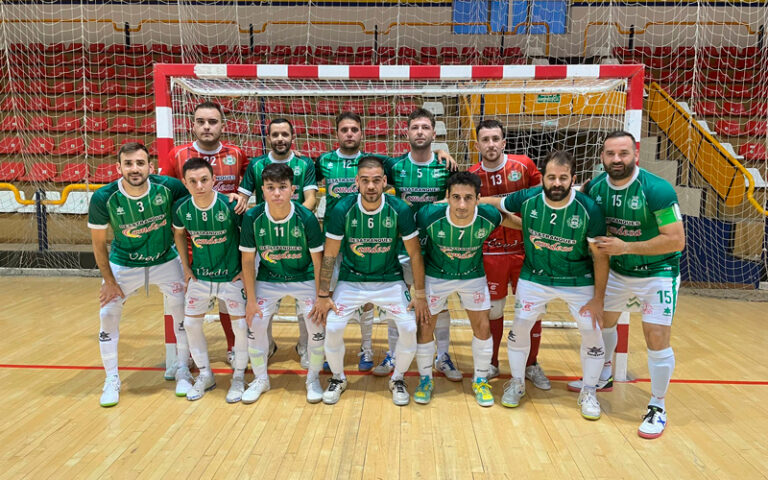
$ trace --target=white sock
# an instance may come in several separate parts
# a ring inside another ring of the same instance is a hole
[[[605,351],[602,336],[600,330],[594,329],[590,327],[580,329],[581,337],[581,345],[580,354],[582,367],[583,385],[588,387],[592,387],[596,386],[605,360]]]
[[[256,315],[253,319],[251,326],[251,330],[250,335],[247,335],[247,350],[250,357],[252,370],[256,378],[262,378],[267,377],[267,353],[269,346],[268,339],[266,334],[271,319]],[[236,339],[236,347],[237,345],[237,337]]]
[[[372,343],[373,327],[374,315],[373,308],[369,310],[362,310],[360,313],[361,346],[362,350],[372,350]]]
[[[427,376],[432,377],[433,366],[432,362],[435,354],[435,342],[433,341],[426,343],[417,345],[416,360],[420,376]]]
[[[209,358],[207,348],[207,342],[203,330],[203,317],[197,317],[185,316],[184,321],[184,325],[187,335],[191,355],[195,363],[199,370],[201,375],[211,375]]]
[[[306,348],[308,344],[308,333],[303,314],[298,311],[298,305],[297,307],[297,312],[296,312],[299,329],[298,345],[302,346]]]
[[[442,358],[443,355],[449,352],[450,336],[450,313],[446,310],[438,314],[434,333],[437,349],[437,359]]]
[[[392,378],[396,380],[401,379],[408,370],[415,356],[417,349],[417,328],[415,320],[403,321],[397,324],[398,334],[398,338],[395,350],[395,366]]]
[[[487,379],[490,367],[490,364],[493,353],[493,341],[492,337],[485,340],[481,340],[473,335],[472,342],[472,351],[474,367],[474,379],[482,378]]]
[[[248,362],[248,344],[247,323],[244,317],[231,321],[231,325],[235,336],[233,369],[234,369],[233,377],[243,378]]]
[[[527,319],[521,318],[517,313],[511,329],[507,337],[507,350],[511,373],[512,378],[525,380],[525,368],[530,349],[530,331],[536,320],[535,318]]]
[[[387,315],[388,325],[388,345],[389,351],[391,356],[394,357],[397,343],[398,343],[399,333],[394,321],[389,315]]]
[[[612,362],[617,344],[618,340],[617,328],[616,325],[610,328],[602,329],[602,336],[605,346],[605,360],[600,376],[600,380],[608,380],[612,375]]]
[[[183,326],[184,322],[184,297],[181,293],[180,295],[164,295],[164,307],[166,315],[171,315],[173,319],[174,331],[176,338],[176,351],[178,367],[182,368],[187,368],[187,361],[190,356],[189,347],[185,330]]]
[[[123,299],[117,299],[100,308],[100,323],[99,344],[101,356],[107,377],[118,375],[118,350],[119,326],[123,305]]]
[[[305,320],[306,327],[308,332],[308,342],[307,346],[309,355],[309,366],[307,374],[307,380],[318,378],[319,372],[321,370],[324,359],[324,351],[325,333],[324,326],[314,324],[310,321]]]
[[[345,378],[343,370],[344,363],[345,346],[343,336],[346,322],[330,322],[326,324],[325,340],[324,347],[326,359],[333,374],[341,379]]]
[[[675,357],[672,347],[656,351],[648,349],[648,365],[651,383],[651,391],[652,395],[649,404],[665,409],[665,399],[669,385],[675,366]]]

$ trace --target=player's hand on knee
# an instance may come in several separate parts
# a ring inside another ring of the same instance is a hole
[[[252,328],[254,317],[258,316],[259,318],[263,318],[263,313],[256,301],[248,300],[246,303],[246,322],[249,328]]]
[[[329,297],[318,297],[308,315],[311,321],[317,325],[325,326],[327,319],[328,310],[333,310],[335,314],[339,314],[339,311],[332,299]]]
[[[197,280],[191,269],[185,269],[184,272],[184,291],[186,294],[190,281],[195,281]]]
[[[418,324],[428,324],[431,316],[427,304],[426,299],[422,298],[414,297],[409,303],[407,309],[415,312],[416,317]]]
[[[116,298],[126,298],[122,290],[117,283],[104,282],[101,287],[99,294],[100,307],[102,307],[109,303]]]
[[[602,328],[603,326],[603,300],[592,298],[588,303],[581,307],[579,311],[580,315],[584,316],[588,314],[592,320],[592,326],[594,330],[599,327]]]

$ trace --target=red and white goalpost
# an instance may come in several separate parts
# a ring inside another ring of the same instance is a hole
[[[477,161],[474,145],[474,124],[485,116],[497,118],[507,126],[508,149],[518,145],[533,158],[538,150],[556,148],[570,151],[578,161],[577,179],[583,182],[599,170],[599,149],[606,132],[622,128],[640,140],[642,121],[644,66],[640,65],[506,65],[502,66],[305,65],[154,64],[158,156],[162,160],[175,144],[191,141],[190,124],[191,107],[205,100],[215,100],[224,107],[226,118],[225,134],[228,140],[242,147],[249,156],[266,152],[263,128],[271,117],[290,117],[297,129],[297,150],[312,156],[335,147],[333,133],[328,127],[339,110],[352,108],[363,117],[367,152],[397,154],[405,142],[402,127],[409,106],[423,106],[435,112],[438,121],[436,145],[446,149],[465,167]],[[629,314],[621,315],[614,378],[618,381],[627,381]],[[568,321],[553,321],[552,326],[570,326]]]

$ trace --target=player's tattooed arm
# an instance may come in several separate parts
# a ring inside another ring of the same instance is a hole
[[[114,276],[109,263],[109,254],[107,248],[107,229],[91,229],[92,243],[94,254],[94,258],[103,278],[103,282],[99,294],[100,307],[110,302],[117,297],[124,298],[125,296]]]
[[[332,310],[338,314],[338,309],[331,298],[330,291],[330,285],[333,271],[340,248],[340,241],[332,238],[326,238],[325,246],[319,274],[317,276],[317,298],[315,303],[309,314],[310,320],[319,325],[324,325],[327,317],[328,311]]]

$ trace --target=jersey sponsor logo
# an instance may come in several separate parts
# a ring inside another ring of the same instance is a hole
[[[577,241],[573,239],[564,238],[554,235],[533,231],[535,230],[529,230],[529,240],[536,250],[546,249],[558,252],[572,252]]]
[[[653,307],[650,303],[646,302],[643,302],[641,310],[643,315],[651,315],[653,312]]]
[[[600,357],[604,356],[605,353],[603,347],[590,347],[587,351],[587,355],[593,357]]]
[[[452,259],[456,259],[460,260],[465,259],[470,259],[474,257],[476,253],[481,247],[479,246],[463,248],[461,247],[453,247],[441,246],[440,248],[441,252],[447,256]]]
[[[208,238],[203,238],[199,235],[195,235],[191,234],[190,238],[193,244],[198,248],[202,248],[206,245],[215,245],[225,243],[227,239],[226,235],[222,236],[215,236]]]
[[[358,193],[357,185],[354,184],[354,179],[341,179],[339,183],[332,184],[328,190],[329,195],[335,198],[340,198],[342,195]],[[351,185],[342,183],[340,182],[352,183]]]
[[[442,175],[442,171],[440,170],[433,170],[432,177],[435,178],[440,178]]]
[[[164,202],[164,198],[162,194],[158,193],[154,198],[153,200],[153,204],[157,206],[159,206],[163,204]]]
[[[388,253],[391,249],[391,245],[366,245],[360,242],[355,243],[351,243],[350,248],[354,254],[360,257],[365,257],[366,254],[383,254]]]
[[[222,161],[223,164],[228,165],[234,165],[236,164],[236,160],[233,156],[229,155],[227,155]]]
[[[224,277],[229,275],[229,271],[228,268],[219,268],[215,270],[211,270],[205,267],[195,267],[196,273],[197,271],[198,276],[211,277]],[[216,300],[212,296],[211,300],[212,302]],[[213,307],[210,305],[209,309]]]
[[[133,223],[123,227],[121,231],[121,234],[129,238],[140,238],[142,234],[149,233],[160,229],[167,225],[167,220],[164,214],[152,217],[148,219]],[[161,219],[163,221],[156,222]]]
[[[578,215],[574,215],[568,220],[568,224],[571,228],[575,229],[580,228],[583,224],[581,217]]]
[[[429,298],[429,304],[431,307],[435,307],[440,299],[440,297],[438,296],[430,295]]]
[[[497,238],[492,238],[487,241],[487,247],[498,248],[505,248],[516,247],[521,243],[516,240],[512,243],[505,243],[501,241]]]
[[[157,255],[153,255],[147,256],[139,252],[129,252],[129,259],[133,261],[144,262],[148,263],[156,261],[168,252],[157,253]]]
[[[413,193],[409,191],[402,192],[401,199],[405,201],[409,206],[415,203],[419,204],[428,203],[433,203],[437,201],[439,197],[435,194],[425,193]],[[437,192],[433,189],[430,189],[431,192]]]
[[[607,226],[607,231],[614,236],[621,237],[640,237],[643,233],[642,229],[629,229],[624,226],[618,227],[611,225]]]
[[[520,180],[521,176],[522,176],[521,173],[515,170],[514,170],[509,174],[508,179],[511,181],[516,181]]]
[[[220,222],[225,222],[228,218],[228,214],[226,211],[222,210],[221,210],[216,214],[215,218]]]
[[[268,262],[274,264],[281,260],[298,260],[304,257],[303,247],[299,246],[279,246],[277,247],[265,246],[260,252],[261,257]]]
[[[313,333],[313,341],[323,341],[325,338],[325,336],[324,332],[315,332],[317,333]]]

